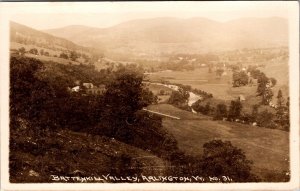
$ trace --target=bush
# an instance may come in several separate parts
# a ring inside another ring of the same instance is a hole
[[[227,106],[224,104],[218,104],[216,108],[216,110],[214,114],[214,118],[212,119],[217,120],[221,120],[225,117],[227,117]]]
[[[247,159],[244,152],[240,149],[232,145],[230,141],[223,142],[222,140],[214,140],[204,144],[203,147],[204,150],[201,162],[201,168],[203,172],[203,175],[210,176],[215,176],[220,177],[225,175],[230,177],[235,182],[247,182],[258,181],[258,178],[251,173],[251,166],[253,162]]]
[[[205,106],[204,107],[201,103],[201,100],[199,100],[193,104],[192,107],[196,112],[199,112],[205,115],[209,115],[212,111],[213,113],[213,108],[211,107],[210,102],[207,102]]]
[[[274,116],[275,115],[270,112],[267,111],[269,110],[264,110],[263,112],[259,113],[259,115],[257,117],[257,121],[258,125],[263,127],[270,128],[276,128],[276,125],[273,120]]]
[[[38,50],[35,48],[32,49],[31,50],[30,48],[29,53],[33,54],[38,55]]]
[[[180,91],[172,91],[172,93],[168,101],[169,104],[173,104],[173,105],[177,106],[181,105],[186,104],[189,96],[188,92],[184,91],[184,90]]]
[[[59,57],[61,58],[68,59],[69,59],[69,56],[67,54],[63,53],[61,53]]]
[[[228,113],[228,119],[232,121],[233,120],[238,119],[240,117],[242,108],[242,104],[241,104],[240,100],[236,100],[238,101],[231,101],[231,103]]]

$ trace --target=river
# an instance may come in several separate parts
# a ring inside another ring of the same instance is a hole
[[[202,97],[190,91],[187,92],[189,92],[188,105],[189,106],[191,107],[193,104],[199,100],[203,99]],[[151,84],[164,86],[171,89],[175,91],[179,91],[179,86],[171,84],[156,83],[148,82]],[[191,108],[193,113],[198,113],[192,109],[194,108]]]

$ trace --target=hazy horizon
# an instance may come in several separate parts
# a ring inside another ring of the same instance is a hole
[[[27,24],[14,20],[10,20],[13,22],[14,22],[33,28],[39,30],[49,30],[53,29],[62,28],[73,26],[78,26],[96,28],[107,28],[116,26],[120,24],[132,21],[139,20],[143,20],[160,19],[165,19],[169,18],[176,19],[184,20],[195,19],[205,19],[221,23],[225,23],[241,19],[267,19],[274,18],[283,19],[287,19],[287,18],[276,16],[271,16],[267,17],[243,17],[232,19],[225,21],[220,21],[212,19],[205,17],[191,17],[187,18],[171,17],[155,17],[143,18],[139,18],[122,21],[118,23],[114,24],[110,26],[103,27],[95,26],[84,24],[71,24],[58,27],[48,28],[41,28],[43,29],[37,28],[29,24]]]
[[[183,19],[201,17],[220,22],[225,22],[241,18],[247,18],[251,17],[260,18],[275,17],[288,18],[287,4],[284,2],[202,2],[98,2],[76,3],[66,2],[64,3],[52,2],[50,3],[31,3],[11,5],[11,20],[31,27],[40,30],[59,28],[71,25],[82,25],[91,27],[104,28],[110,27],[127,21],[141,19],[148,19],[162,17],[174,17],[179,19]]]

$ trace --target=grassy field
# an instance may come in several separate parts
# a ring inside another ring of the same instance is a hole
[[[81,58],[81,57],[76,60],[76,62],[68,59],[59,58],[59,55],[63,52],[61,51],[63,50],[67,50],[61,47],[57,50],[55,50],[47,48],[43,48],[39,47],[35,45],[26,45],[14,42],[10,42],[10,49],[16,49],[16,50],[22,47],[24,47],[26,51],[30,51],[28,50],[35,48],[38,50],[39,54],[39,55],[29,54],[31,53],[25,53],[25,56],[30,57],[36,58],[43,61],[51,61],[56,62],[62,64],[70,64],[68,63],[75,64],[84,63],[84,59]],[[49,52],[50,56],[48,56],[40,55],[40,52],[41,48],[42,49],[46,52]],[[55,54],[58,57],[54,57]],[[85,52],[84,52],[82,53],[89,54]]]
[[[226,75],[221,77],[220,79],[216,78],[215,72],[209,73],[207,68],[199,68],[192,71],[164,71],[150,74],[147,77],[150,81],[155,82],[165,80],[163,81],[168,81],[171,83],[177,83],[186,85],[190,85],[193,89],[194,88],[208,92],[213,94],[213,99],[205,100],[207,101],[202,104],[206,104],[208,101],[214,106],[221,102],[230,105],[230,101],[236,99],[242,94],[246,99],[243,103],[243,112],[247,113],[251,113],[253,105],[261,103],[261,97],[256,96],[257,85],[250,86],[236,87],[232,87],[232,74],[229,70]],[[280,88],[286,101],[288,96],[289,91],[286,79],[287,77],[286,67],[283,71],[283,74],[279,75],[277,85],[273,89],[273,103],[277,103],[277,97],[278,91]],[[275,64],[270,62],[262,71],[266,72],[267,76],[277,78],[275,73],[280,73],[278,67],[279,66],[283,66],[284,63]],[[274,109],[267,106],[260,106],[259,111],[267,110],[274,113],[275,111]],[[156,91],[157,87],[150,87],[151,90]]]
[[[55,55],[59,56],[59,54],[63,51],[59,50],[55,50],[47,48],[43,48],[39,47],[35,45],[26,45],[15,42],[10,42],[10,48],[13,49],[18,49],[22,47],[24,47],[26,51],[30,51],[28,50],[35,48],[38,50],[39,53],[42,48],[44,51],[50,52],[48,53],[52,56]],[[63,49],[61,46],[60,49]]]
[[[177,83],[186,85],[190,85],[193,88],[200,89],[213,94],[214,98],[226,100],[230,100],[235,99],[241,94],[248,95],[255,94],[255,90],[254,92],[252,87],[232,88],[231,81],[231,77],[232,75],[230,71],[226,75],[221,77],[222,78],[217,78],[215,72],[209,73],[207,68],[199,68],[192,71],[166,71],[154,73],[149,75],[148,77],[150,81],[158,81],[165,80],[171,83]]]
[[[145,86],[147,88],[153,92],[153,94],[157,96],[158,98],[158,102],[161,103],[165,103],[169,100],[171,93],[172,90],[171,89],[161,85],[151,84],[146,83]],[[162,89],[165,93],[165,95],[161,95],[160,92]]]
[[[213,121],[208,117],[202,115],[196,114],[178,109],[170,105],[163,104],[149,106],[149,109],[162,112],[166,114],[173,115],[181,118],[180,120],[165,118],[163,120],[163,125],[177,140],[179,144],[179,148],[185,152],[194,155],[203,153],[202,147],[204,143],[214,139],[219,139],[231,141],[233,145],[238,147],[245,151],[247,158],[254,162],[253,172],[262,177],[267,177],[272,171],[281,172],[289,169],[289,133],[287,132],[278,130],[256,127],[223,121]]]
[[[40,55],[36,55],[28,53],[25,53],[25,54],[26,57],[30,57],[38,59],[44,61],[52,61],[56,63],[63,64],[70,64],[70,63],[75,65],[79,65],[80,63],[73,61],[62,58],[56,57],[51,57]]]

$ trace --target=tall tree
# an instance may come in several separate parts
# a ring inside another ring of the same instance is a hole
[[[277,98],[277,106],[280,107],[284,106],[284,100],[281,89],[278,91]]]
[[[228,114],[228,119],[232,120],[236,119],[240,117],[242,108],[242,104],[241,104],[240,100],[235,100],[237,101],[231,101],[231,103]]]
[[[256,121],[258,115],[258,111],[259,105],[255,104],[255,106],[254,104],[252,108],[252,112],[251,116],[254,122],[255,121]]]
[[[44,50],[42,49],[40,49],[40,55],[44,55]]]
[[[20,55],[24,55],[26,51],[24,47],[22,47],[17,50],[19,51]]]
[[[70,54],[70,59],[73,61],[77,61],[75,60],[79,57],[77,53],[78,52],[73,51],[72,50]]]
[[[216,73],[217,77],[221,77],[222,73],[223,75],[224,69],[223,69],[220,68],[216,70]]]
[[[124,127],[134,121],[136,111],[137,111],[147,106],[151,102],[153,94],[145,93],[148,91],[144,89],[142,82],[143,78],[143,74],[139,68],[135,66],[121,66],[117,71],[113,73],[112,81],[108,84],[106,88],[106,92],[104,95],[104,103],[106,103],[106,107],[103,114],[104,118],[107,122],[111,124],[112,130],[112,137],[120,128]]]
[[[269,104],[272,99],[273,95],[272,89],[268,87],[269,88],[266,88],[262,96],[262,104],[267,105]]]
[[[259,76],[258,75],[258,80],[257,95],[262,97],[262,101],[261,103],[265,105],[268,105],[272,99],[273,95],[272,88],[271,90],[272,80],[276,85],[275,79],[271,80],[268,78],[267,78],[265,74],[261,72]]]
[[[275,125],[273,121],[274,119],[274,114],[268,111],[269,110],[265,110],[262,112],[260,112],[257,118],[258,125],[264,127],[271,128],[275,128]]]
[[[215,120],[219,120],[222,119],[222,118],[227,116],[227,108],[225,104],[218,104],[216,108],[216,110],[214,114],[214,118]]]

